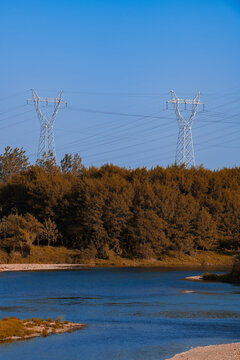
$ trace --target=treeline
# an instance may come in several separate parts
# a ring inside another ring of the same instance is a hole
[[[81,250],[85,257],[96,257],[106,259],[112,254],[130,258],[159,258],[173,250],[182,253],[192,254],[198,249],[204,250],[227,249],[238,250],[240,246],[240,168],[225,169],[213,171],[198,167],[189,170],[175,166],[164,168],[158,166],[149,170],[145,168],[128,169],[108,164],[99,167],[84,168],[79,155],[66,155],[58,168],[51,156],[46,160],[37,161],[36,165],[30,165],[23,149],[12,149],[8,147],[0,157],[0,211],[1,215],[0,232],[0,247],[9,253],[18,251],[26,256],[30,253],[32,244],[42,246],[64,246],[68,248]]]

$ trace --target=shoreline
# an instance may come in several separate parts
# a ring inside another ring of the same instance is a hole
[[[228,359],[235,360],[239,360],[240,358],[240,344],[239,342],[237,343],[231,343],[227,344],[213,345],[198,347],[193,348],[185,352],[177,354],[174,356],[164,360],[220,360],[224,360]]]
[[[187,276],[189,277],[185,277],[184,280],[193,281],[204,281],[203,278],[203,276]]]
[[[218,264],[214,264],[202,265],[194,263],[190,264],[181,264],[151,263],[142,263],[112,264],[106,264],[96,262],[96,263],[75,264],[63,263],[55,264],[51,263],[47,264],[23,263],[0,264],[0,272],[10,272],[33,271],[54,271],[73,270],[77,270],[95,268],[127,268],[125,267],[134,268],[138,267],[155,268],[166,268],[175,270],[180,269],[188,269],[190,270],[195,269],[200,271],[207,268],[212,270],[221,268],[229,268],[225,265],[219,266]],[[193,281],[203,281],[202,276],[190,276],[184,278],[184,280]]]
[[[90,264],[33,264],[29,263],[31,264],[0,264],[0,272],[8,272],[29,271],[42,271],[71,270],[76,270],[88,267],[93,267],[96,265]]]
[[[203,268],[208,269],[224,269],[223,271],[228,270],[232,265],[235,252],[207,251],[196,251],[193,255],[181,254],[175,251],[172,251],[160,258],[136,259],[126,258],[111,254],[108,259],[92,258],[84,258],[84,254],[80,250],[74,249],[68,249],[63,247],[41,246],[32,245],[31,250],[29,255],[25,257],[21,256],[18,252],[9,254],[0,249],[0,270],[5,266],[22,264],[39,266],[37,265],[49,265],[57,270],[64,267],[65,268],[81,266],[95,267],[151,267],[194,268],[199,269]]]

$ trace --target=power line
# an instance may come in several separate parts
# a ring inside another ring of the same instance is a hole
[[[0,98],[0,101],[4,101],[10,98],[15,97],[22,94],[26,93],[28,90],[22,90],[24,91],[17,92],[2,98]]]
[[[17,109],[22,108],[26,106],[26,104],[18,106],[17,106],[6,110],[0,113],[0,116],[4,114],[8,113]]]
[[[87,141],[91,139],[96,137],[101,136],[102,139],[102,136],[106,137],[106,135],[109,135],[109,131],[103,130],[105,131],[101,131],[93,135],[90,135],[82,139],[75,141],[72,142],[65,145],[66,146],[72,145],[76,145],[80,142],[85,141]],[[111,129],[110,130],[110,135],[111,133],[112,135],[111,130],[115,130],[115,131],[120,129],[125,126],[124,131],[130,129],[128,128],[130,127],[126,128],[126,124],[121,124],[116,126]],[[137,119],[132,122],[131,121],[131,126],[136,123],[140,121],[145,119],[145,116]],[[160,119],[161,117],[159,117],[157,118]],[[165,117],[162,117],[163,120]],[[162,111],[164,111],[163,109]]]
[[[129,113],[115,112],[109,111],[95,110],[87,108],[79,108],[69,107],[70,110],[81,111],[81,112],[94,113],[106,115],[113,115],[122,116],[131,117],[148,118],[152,118],[159,119],[159,117],[150,115],[136,114]]]
[[[16,122],[10,125],[12,126],[27,122],[33,119],[34,118],[29,118],[31,119],[26,119]],[[3,129],[9,128],[9,125],[5,125],[7,126],[0,127],[1,131]]]
[[[82,91],[64,91],[64,93],[69,94],[91,95],[94,96],[113,96],[133,97],[155,97],[159,98],[160,96],[167,95],[167,93],[160,93],[162,94],[157,93],[153,94],[145,93],[134,93],[112,92],[100,92]]]
[[[6,117],[7,118],[0,119],[0,122],[11,119],[17,117],[24,115],[28,113],[32,112],[32,110],[29,110],[25,111],[21,113],[14,115]]]

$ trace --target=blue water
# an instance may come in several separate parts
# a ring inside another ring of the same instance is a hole
[[[0,317],[15,315],[21,318],[42,317],[42,318],[63,316],[67,320],[87,323],[88,327],[76,332],[0,345],[0,359],[13,360],[113,360],[162,360],[195,346],[240,341],[240,287],[229,284],[196,282],[183,281],[184,276],[199,275],[200,271],[173,271],[157,269],[133,268],[129,269],[87,269],[75,271],[0,273]],[[193,290],[195,293],[184,293],[183,290]]]

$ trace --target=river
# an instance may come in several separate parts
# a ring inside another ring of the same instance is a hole
[[[120,268],[97,269],[96,268],[73,271],[0,273],[0,317],[9,316],[16,316],[23,318],[40,317],[44,318],[61,316],[70,321],[87,323],[87,327],[80,331],[30,340],[4,344],[0,344],[0,360],[6,360],[139,360],[162,360],[195,346],[233,342],[240,341],[240,288],[231,284],[198,282],[191,282],[182,279],[187,276],[198,275],[202,272],[194,270],[181,270],[150,268]]]

